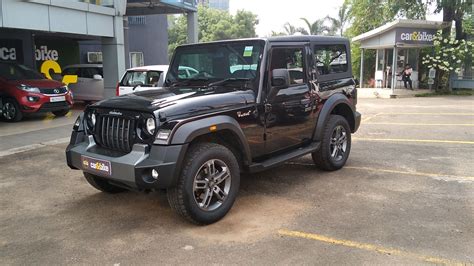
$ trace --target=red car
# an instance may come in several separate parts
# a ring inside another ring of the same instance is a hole
[[[57,116],[63,116],[67,114],[73,104],[73,99],[72,94],[65,84],[58,81],[46,79],[43,75],[34,70],[22,65],[16,63],[4,62],[0,62],[0,114],[6,121],[13,122],[20,121],[24,115],[33,113],[46,112],[51,112]]]

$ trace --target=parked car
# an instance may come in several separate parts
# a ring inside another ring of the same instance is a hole
[[[62,75],[77,75],[78,79],[77,83],[73,83],[69,84],[69,87],[72,91],[74,95],[74,99],[77,101],[82,101],[86,102],[97,101],[104,99],[103,65],[99,64],[79,64],[75,65],[70,65],[63,68]]]
[[[41,74],[34,70],[23,65],[9,62],[0,62],[0,114],[5,121],[14,122],[20,121],[27,114],[43,112],[51,112],[57,116],[62,116],[66,115],[73,104],[73,99],[70,91],[67,86],[60,82],[47,79]]]
[[[239,189],[240,173],[253,173],[271,168],[298,157],[311,154],[316,167],[330,171],[342,168],[348,159],[351,148],[351,134],[358,130],[362,115],[356,111],[357,97],[356,83],[352,76],[349,40],[344,38],[315,36],[291,36],[255,39],[246,39],[185,45],[176,49],[162,89],[142,91],[102,101],[88,107],[76,120],[69,145],[65,151],[69,168],[82,170],[90,185],[103,192],[116,193],[128,190],[147,191],[166,189],[169,203],[178,214],[195,224],[209,224],[223,218],[233,205]],[[317,70],[320,65],[330,68],[328,74],[319,74]],[[197,70],[195,74],[184,76],[181,70],[189,68]]]
[[[152,65],[146,66],[138,67],[127,69],[125,73],[122,77],[117,88],[118,89],[116,94],[117,96],[132,93],[136,91],[140,91],[145,90],[152,88],[161,87],[164,82],[164,78],[166,75],[168,69],[168,65]]]

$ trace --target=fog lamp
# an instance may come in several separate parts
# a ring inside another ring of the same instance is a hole
[[[151,174],[152,174],[152,178],[156,180],[158,179],[159,173],[156,171],[158,170],[152,169]]]

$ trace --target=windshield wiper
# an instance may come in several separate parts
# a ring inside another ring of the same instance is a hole
[[[202,78],[192,78],[180,81],[174,82],[170,85],[171,87],[182,86],[186,86],[190,84],[191,82],[196,81],[209,81],[209,78],[204,78],[200,77]]]
[[[228,82],[243,81],[249,81],[252,79],[248,78],[228,78],[221,80],[210,83],[206,86],[211,87],[221,85],[222,85]]]

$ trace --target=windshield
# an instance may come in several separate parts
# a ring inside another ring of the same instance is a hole
[[[144,70],[142,71],[138,70],[134,70],[132,71],[127,71],[125,75],[120,83],[120,86],[142,86],[147,87],[158,86],[158,83],[160,79],[160,77],[162,73],[161,71],[148,71]]]
[[[260,40],[252,40],[248,41],[240,41],[221,43],[214,43],[199,45],[178,47],[166,79],[166,86],[171,86],[185,81],[188,85],[201,85],[223,80],[236,81],[249,81],[249,86],[258,81],[258,72],[264,48],[264,41]]]
[[[8,63],[0,62],[0,77],[1,77],[8,80],[29,80],[44,79],[44,75],[43,77],[40,73],[23,65],[16,64],[12,63]]]

